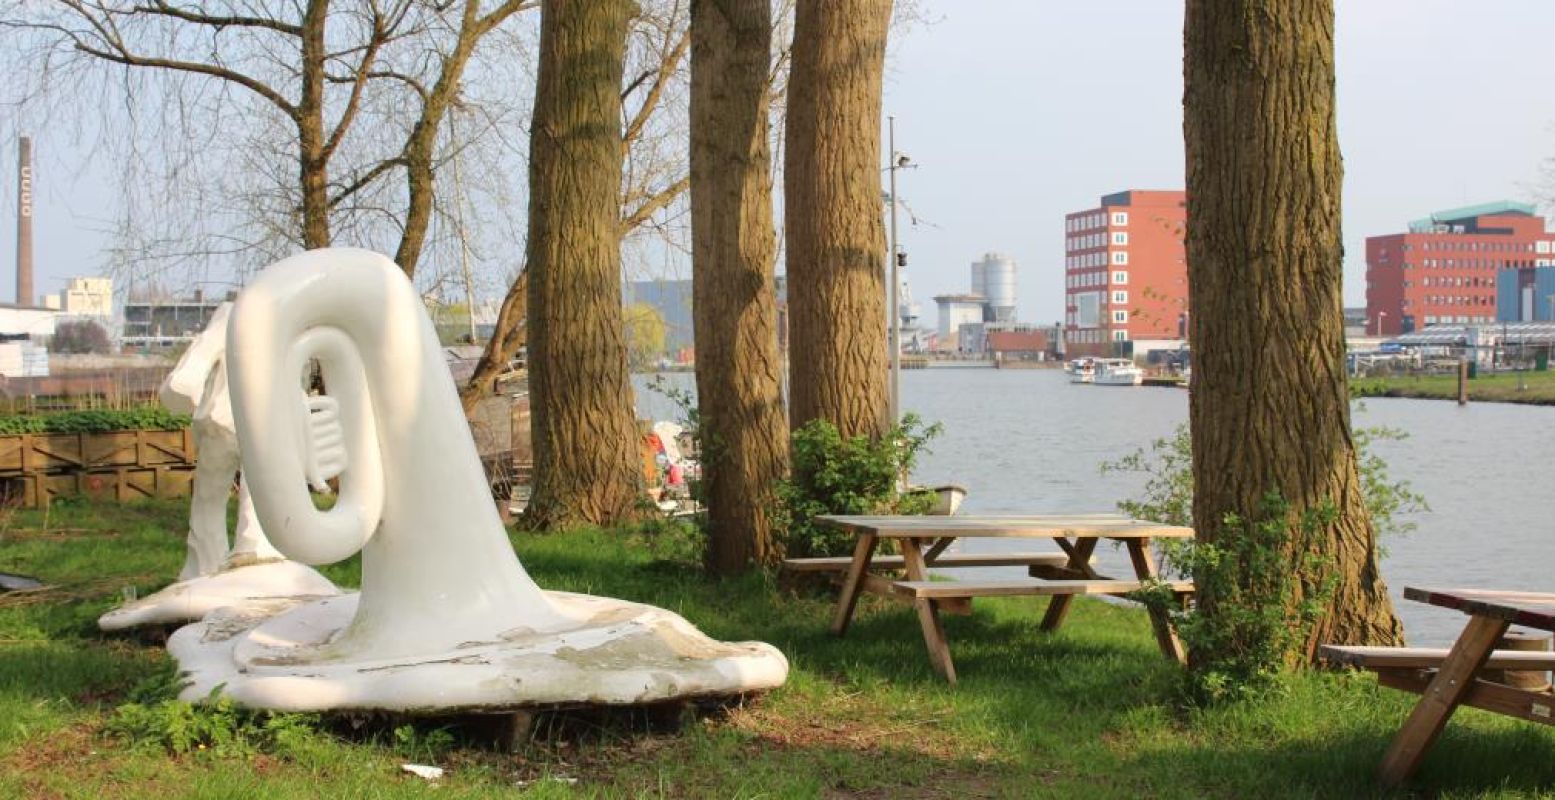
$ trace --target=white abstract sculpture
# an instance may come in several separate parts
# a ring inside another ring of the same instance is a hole
[[[632,704],[703,695],[728,695],[776,687],[786,679],[787,660],[770,644],[714,642],[671,611],[607,598],[543,591],[527,576],[506,538],[432,326],[411,284],[388,258],[365,250],[331,249],[307,252],[269,267],[239,298],[229,330],[229,371],[238,436],[259,519],[281,552],[309,564],[330,563],[362,551],[361,592],[289,607],[225,609],[174,633],[167,646],[192,680],[183,697],[201,699],[215,688],[243,705],[280,710],[380,709],[432,712],[513,709],[560,703]],[[296,378],[311,360],[320,365],[327,397],[306,397]],[[339,478],[339,498],[328,511],[318,510],[307,488],[323,489],[331,478]]]
[[[240,462],[224,357],[231,303],[220,304],[203,332],[194,339],[160,388],[159,398],[172,412],[191,415],[197,456],[191,503],[186,560],[176,584],[108,612],[99,619],[99,627],[107,632],[147,625],[180,624],[198,620],[213,609],[258,599],[339,594],[339,589],[311,568],[286,560],[267,540],[257,520],[245,480],[239,483],[239,513],[233,541],[229,549],[227,531],[227,510],[232,485],[239,472]]]

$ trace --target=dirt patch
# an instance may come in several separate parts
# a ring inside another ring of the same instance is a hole
[[[51,798],[64,796],[50,787],[46,778],[68,775],[74,786],[98,785],[113,770],[111,759],[98,754],[101,744],[101,732],[97,723],[81,723],[43,736],[34,736],[0,758],[0,773],[22,776],[26,789],[25,796],[31,798]]]

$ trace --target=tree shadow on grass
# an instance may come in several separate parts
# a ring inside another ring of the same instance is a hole
[[[1313,732],[1310,736],[1273,745],[1265,741],[1213,739],[1185,736],[1169,743],[1132,749],[1124,759],[1130,772],[1139,776],[1141,791],[1148,793],[1153,785],[1179,786],[1195,784],[1206,788],[1207,797],[1347,797],[1478,796],[1492,792],[1543,796],[1555,783],[1555,760],[1550,759],[1550,740],[1530,728],[1487,731],[1453,730],[1450,724],[1411,782],[1397,791],[1385,791],[1374,777],[1390,737],[1373,730],[1353,728]]]

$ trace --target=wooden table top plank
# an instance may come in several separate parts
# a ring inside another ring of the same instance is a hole
[[[1319,650],[1321,656],[1329,661],[1363,668],[1386,669],[1434,669],[1439,667],[1449,653],[1448,648],[1421,648],[1374,646],[1348,646],[1322,645]],[[1555,652],[1537,651],[1496,650],[1492,652],[1483,668],[1546,671],[1555,668]]]
[[[1187,527],[1170,525],[1113,514],[1042,514],[1038,515],[940,516],[902,516],[826,515],[815,517],[818,524],[858,533],[867,532],[883,538],[924,538],[940,536],[983,538],[1054,538],[1058,537],[1127,539],[1150,538],[1193,538],[1193,530]]]
[[[1021,596],[1098,595],[1121,595],[1144,588],[1148,585],[1145,581],[1109,580],[1003,580],[981,581],[895,581],[891,585],[895,593],[917,598]],[[1194,589],[1191,581],[1180,580],[1162,582],[1174,591],[1189,593]]]
[[[1404,594],[1406,599],[1461,611],[1467,614],[1502,619],[1514,624],[1532,628],[1555,631],[1555,593],[1453,588],[1448,589],[1405,587]]]

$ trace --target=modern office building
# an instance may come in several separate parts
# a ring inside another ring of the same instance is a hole
[[[1531,204],[1503,201],[1441,211],[1409,223],[1407,232],[1366,238],[1367,290],[1367,332],[1390,337],[1438,324],[1473,325],[1503,321],[1502,314],[1515,314],[1504,321],[1527,319],[1548,320],[1547,299],[1537,297],[1537,268],[1555,266],[1555,235],[1546,231],[1544,219]],[[1516,277],[1502,277],[1508,271]]]
[[[1501,270],[1496,276],[1496,323],[1527,322],[1555,322],[1555,266],[1537,266],[1530,268],[1518,268]]]
[[[1184,192],[1129,190],[1102,196],[1098,206],[1068,214],[1065,218],[1065,347],[1067,357],[1105,355],[1130,351],[1135,340],[1178,340],[1186,335],[1188,290],[1185,248],[1186,197]]]

